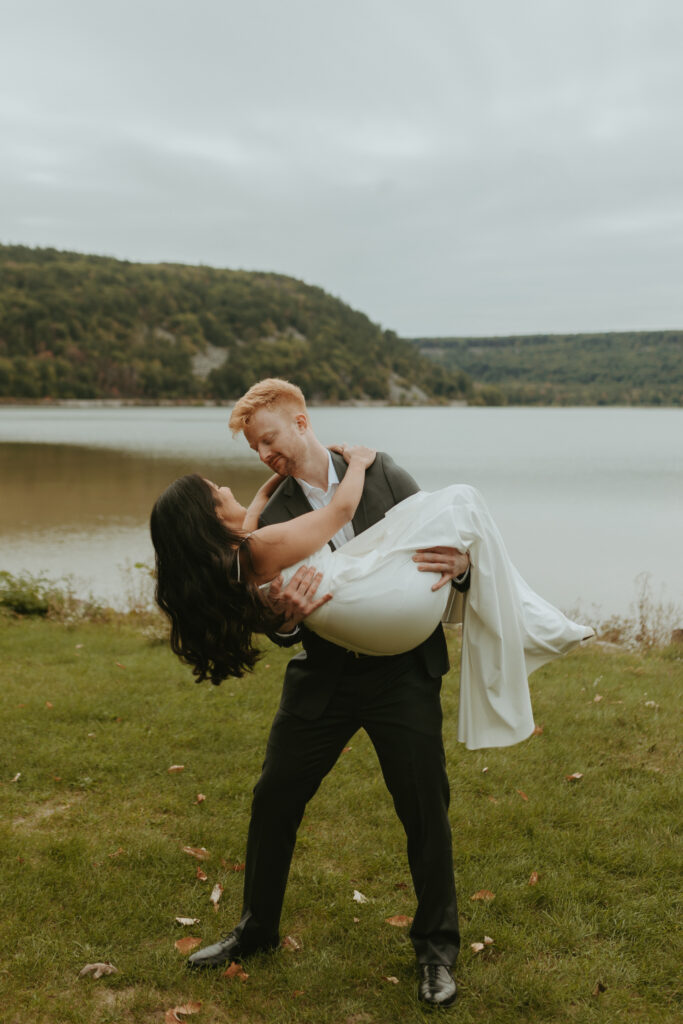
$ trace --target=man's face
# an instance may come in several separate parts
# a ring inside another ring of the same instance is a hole
[[[273,471],[283,476],[300,476],[304,468],[307,449],[306,435],[308,426],[308,420],[306,414],[285,405],[261,409],[253,414],[244,430],[244,434],[251,448],[258,453],[260,460]]]

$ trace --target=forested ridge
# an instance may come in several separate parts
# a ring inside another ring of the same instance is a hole
[[[578,405],[683,405],[683,330],[486,337],[437,338],[414,339],[418,349],[444,367],[464,372],[474,380],[478,401],[487,404]]]
[[[471,386],[465,374],[447,369],[415,351],[415,345],[397,337],[321,289],[284,275],[173,264],[140,264],[105,257],[12,245],[0,245],[0,399],[59,399],[218,400],[236,397],[256,380],[266,376],[283,376],[296,381],[312,401],[379,400],[395,402],[446,401],[466,396]]]
[[[322,289],[284,275],[175,264],[141,264],[105,257],[0,244],[0,399],[111,399],[196,401],[233,399],[262,376],[284,376],[300,384],[311,401],[373,400],[400,403],[465,400],[471,404],[600,405],[683,405],[683,331],[628,332],[516,336],[401,339]]]

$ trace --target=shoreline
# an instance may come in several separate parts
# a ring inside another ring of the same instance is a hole
[[[509,403],[498,405],[485,405],[460,399],[441,402],[397,402],[385,399],[380,400],[364,399],[349,399],[333,401],[307,401],[308,408],[379,408],[412,409],[465,408],[480,409],[639,409],[674,410],[683,408],[680,404],[624,404],[620,403],[600,404],[571,404]],[[230,399],[200,400],[162,399],[154,400],[126,398],[94,399],[10,398],[0,396],[0,409],[28,407],[35,408],[97,409],[138,408],[232,408],[239,396]]]
[[[126,398],[96,399],[61,399],[43,398],[39,399],[21,398],[0,398],[0,407],[74,408],[230,408],[238,401],[239,395],[229,399],[201,400],[162,399],[154,400]],[[307,401],[308,408],[414,408],[469,407],[470,403],[460,399],[444,402],[405,403],[388,400],[355,399],[333,401]]]

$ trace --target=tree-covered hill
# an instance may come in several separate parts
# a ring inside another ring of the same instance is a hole
[[[428,338],[414,339],[418,349],[446,368],[464,372],[476,381],[476,399],[491,404],[580,405],[683,405],[683,331],[654,331],[583,334],[464,338]]]
[[[149,265],[56,250],[0,245],[0,398],[41,398],[224,399],[236,397],[261,376],[285,376],[300,384],[310,400],[376,399],[396,402],[443,401],[465,396],[471,386],[465,374],[445,368],[417,352],[413,344],[397,338],[325,291],[283,275],[170,264]]]

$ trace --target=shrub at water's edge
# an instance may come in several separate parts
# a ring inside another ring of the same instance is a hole
[[[27,573],[14,574],[0,570],[0,608],[15,615],[44,617],[61,623],[118,621],[127,620],[138,623],[150,639],[166,640],[169,636],[166,620],[153,601],[153,571],[150,565],[138,562],[125,567],[121,607],[114,609],[91,597],[81,598],[77,597],[74,582],[68,579],[51,580],[46,576]],[[653,595],[650,574],[644,573],[635,578],[636,595],[629,614],[604,617],[599,611],[591,613],[579,607],[567,611],[570,618],[592,624],[599,642],[631,649],[661,648],[672,642],[680,643],[683,612],[674,602],[659,600]]]

